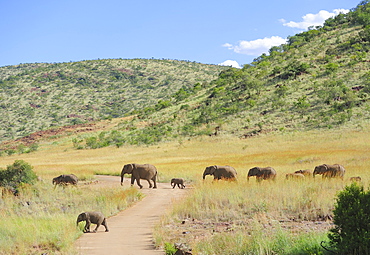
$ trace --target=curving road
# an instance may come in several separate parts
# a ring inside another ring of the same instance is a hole
[[[153,238],[152,234],[154,225],[158,222],[160,218],[171,205],[174,200],[182,196],[186,193],[186,189],[172,189],[169,183],[157,183],[158,189],[149,189],[146,181],[141,182],[144,187],[142,191],[146,196],[143,200],[135,204],[131,207],[108,219],[107,222],[110,232],[104,232],[105,228],[102,226],[99,228],[97,233],[88,233],[84,234],[77,240],[76,245],[79,254],[86,254],[101,255],[105,254],[112,255],[118,254],[123,255],[146,255],[165,254],[164,250],[156,250],[153,244]],[[114,176],[99,176],[99,185],[104,185],[115,184],[119,185],[120,177]],[[129,185],[129,179],[125,178],[124,185]]]

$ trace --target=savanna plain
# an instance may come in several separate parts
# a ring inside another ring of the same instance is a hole
[[[154,243],[163,248],[170,254],[174,244],[179,243],[192,250],[192,254],[325,254],[325,250],[320,246],[321,241],[327,241],[328,230],[333,227],[332,215],[337,193],[350,183],[349,178],[353,176],[361,176],[361,185],[368,189],[370,177],[370,126],[364,125],[349,129],[339,129],[270,133],[242,140],[230,135],[207,136],[160,143],[152,146],[127,146],[85,150],[74,149],[72,142],[73,136],[51,138],[41,143],[36,152],[1,157],[1,167],[5,167],[20,159],[29,163],[41,180],[34,186],[24,186],[20,196],[3,194],[0,204],[0,254],[77,254],[73,243],[82,233],[82,226],[76,229],[76,217],[81,211],[99,210],[109,217],[123,210],[144,196],[137,188],[122,188],[118,181],[116,186],[100,187],[94,184],[95,175],[119,175],[123,165],[129,163],[149,163],[157,166],[159,182],[169,183],[171,178],[180,177],[186,180],[187,195],[174,203],[154,229]],[[313,170],[315,166],[322,164],[342,164],[346,170],[344,179],[322,180],[321,176],[307,177],[303,180],[286,180],[285,175],[301,169]],[[203,170],[210,165],[231,165],[238,171],[238,178],[236,182],[220,181],[214,182],[212,176],[202,180]],[[277,170],[277,180],[258,183],[252,178],[247,182],[248,169],[257,166],[271,166]],[[73,173],[81,179],[79,187],[54,188],[50,179],[59,175]]]

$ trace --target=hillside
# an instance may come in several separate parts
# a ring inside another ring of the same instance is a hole
[[[219,72],[226,67],[202,64],[193,62],[169,60],[139,59],[126,60],[120,59],[100,60],[52,64],[40,63],[0,67],[0,96],[1,100],[0,107],[1,111],[0,126],[0,141],[21,137],[36,131],[48,129],[55,126],[78,124],[104,119],[123,117],[133,110],[149,106],[156,103],[161,99],[165,99],[181,88],[192,86],[197,83],[203,84],[216,78]]]
[[[109,130],[91,135],[81,135],[73,140],[76,148],[97,148],[111,145],[120,146],[124,144],[151,144],[166,140],[176,139],[180,141],[187,137],[205,135],[229,134],[242,138],[254,136],[262,133],[303,130],[341,128],[359,129],[369,124],[370,114],[370,4],[366,0],[348,13],[339,15],[326,21],[324,25],[290,37],[287,44],[271,48],[269,54],[264,54],[240,69],[222,67],[188,62],[164,60],[102,60],[55,64],[29,64],[0,68],[2,107],[2,117],[0,122],[3,132],[2,137],[7,139],[23,136],[37,130],[69,124],[77,124],[94,120],[115,118],[132,115],[132,118],[123,120]]]
[[[218,79],[210,83],[209,87],[198,90],[187,91],[181,90],[172,97],[173,106],[158,113],[147,114],[145,110],[139,112],[139,117],[152,124],[144,133],[148,133],[156,126],[161,126],[161,130],[171,130],[166,137],[171,133],[173,137],[220,134],[231,134],[241,137],[248,137],[267,132],[278,131],[310,130],[324,128],[360,128],[369,123],[370,111],[370,63],[370,4],[366,0],[347,14],[340,14],[333,18],[328,19],[323,26],[312,28],[305,32],[289,37],[287,44],[271,48],[268,56],[264,54],[248,65],[244,65],[242,69],[231,69],[221,72]]]

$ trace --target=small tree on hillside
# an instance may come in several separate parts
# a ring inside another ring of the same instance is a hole
[[[370,254],[370,191],[364,191],[363,187],[355,183],[354,182],[351,186],[346,186],[344,190],[339,193],[338,196],[334,211],[334,220],[335,228],[330,230],[328,236],[330,240],[330,244],[336,249],[336,254],[357,255],[363,255]]]

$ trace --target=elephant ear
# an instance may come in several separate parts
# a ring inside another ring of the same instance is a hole
[[[126,167],[126,173],[130,174],[130,172],[131,174],[134,168],[134,165],[136,164],[127,164]]]
[[[81,213],[80,214],[78,217],[78,220],[81,221],[83,221],[87,219],[87,213],[85,212]]]
[[[213,167],[212,165],[210,169],[211,169],[210,173],[211,171],[211,174],[215,174],[214,173],[217,169],[217,165],[213,165]]]

